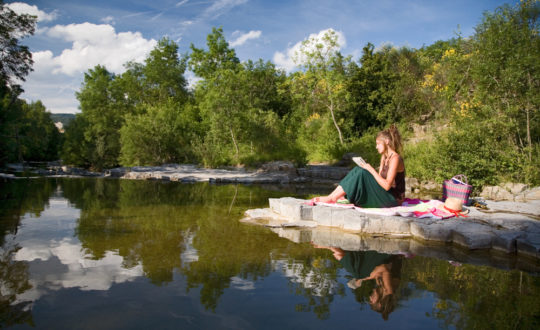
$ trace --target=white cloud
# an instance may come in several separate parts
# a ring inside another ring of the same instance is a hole
[[[289,72],[293,71],[296,66],[305,62],[305,60],[300,55],[300,51],[302,47],[302,43],[306,40],[314,40],[315,42],[311,44],[313,46],[318,43],[323,43],[323,36],[328,32],[335,32],[337,36],[338,50],[343,49],[346,45],[346,40],[343,32],[334,30],[330,28],[323,30],[316,34],[310,34],[307,38],[302,41],[300,41],[295,44],[287,49],[284,53],[278,51],[274,53],[273,60],[277,67],[281,68]]]
[[[244,4],[249,0],[218,0],[205,10],[201,16],[205,18],[211,17],[210,18],[214,19],[222,15],[227,12],[234,7]]]
[[[260,37],[262,33],[262,32],[258,30],[256,31],[253,30],[241,35],[235,40],[230,43],[230,47],[240,46],[244,44],[246,42],[251,39],[256,39]]]
[[[179,2],[175,5],[175,7],[179,7],[187,3],[189,0],[183,0]]]
[[[83,24],[58,25],[52,28],[47,31],[48,36],[58,38],[72,43],[71,49],[64,49],[60,55],[49,59],[50,53],[44,54],[40,54],[35,60],[35,66],[39,67],[44,64],[39,61],[46,61],[48,64],[53,63],[52,74],[64,73],[71,76],[85,71],[99,64],[104,65],[108,70],[119,73],[124,71],[123,64],[129,61],[142,62],[157,43],[154,39],[147,40],[138,32],[126,32],[116,33],[114,28],[110,25],[104,24],[98,25],[90,23],[81,23]]]
[[[50,49],[32,53],[34,63],[33,67],[34,71],[30,73],[23,86],[25,93],[21,96],[29,101],[41,100],[48,110],[54,113],[73,113],[78,112],[78,103],[75,97],[75,91],[79,90],[83,78],[82,73],[99,64],[105,66],[110,72],[121,73],[125,70],[124,65],[127,61],[143,62],[149,53],[158,42],[153,39],[146,39],[138,32],[125,32],[117,33],[112,25],[104,24],[99,25],[88,23],[81,24],[57,25],[51,28],[42,29],[41,33],[52,38],[57,38],[71,43],[71,47],[63,50],[60,54],[55,55]]]
[[[106,24],[115,25],[115,20],[113,16],[107,16],[103,18],[102,17],[101,22],[102,22]]]
[[[47,13],[38,9],[38,7],[34,5],[32,6],[25,3],[17,2],[16,2],[5,5],[9,8],[18,14],[29,14],[37,17],[38,22],[44,22],[56,20],[57,16],[56,10],[50,13]]]

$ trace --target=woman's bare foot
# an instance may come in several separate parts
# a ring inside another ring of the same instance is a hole
[[[314,202],[329,203],[335,202],[335,200],[333,200],[331,196],[318,196],[320,197],[315,197],[313,200]]]

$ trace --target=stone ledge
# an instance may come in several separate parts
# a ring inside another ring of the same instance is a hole
[[[275,220],[279,219],[279,223],[274,222],[275,228],[284,229],[288,226],[311,228],[327,228],[347,233],[389,237],[389,236],[414,238],[428,242],[451,243],[469,250],[485,249],[492,249],[509,253],[515,253],[540,259],[540,222],[525,215],[519,214],[492,213],[486,214],[472,208],[468,218],[455,218],[443,220],[429,219],[419,219],[410,217],[388,216],[366,214],[352,209],[322,206],[311,206],[306,204],[306,200],[288,197],[269,199],[270,208],[263,211],[248,210],[243,221],[248,222],[255,222],[251,220],[266,218]]]

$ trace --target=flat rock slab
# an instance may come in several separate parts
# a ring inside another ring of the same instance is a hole
[[[535,215],[538,211],[536,207],[537,203],[519,203],[519,212],[511,213],[510,204],[504,203],[490,204],[494,207],[488,214],[471,207],[468,218],[453,218],[442,220],[426,218],[422,219],[411,217],[389,216],[366,214],[354,209],[324,206],[314,206],[308,205],[306,200],[287,197],[269,199],[269,208],[246,211],[246,216],[242,221],[255,223],[264,219],[274,219],[272,228],[277,228],[282,231],[288,227],[319,228],[330,228],[341,232],[366,236],[372,236],[398,238],[414,238],[425,242],[448,243],[470,250],[484,249],[502,251],[540,259],[540,221],[536,220]],[[304,233],[300,236],[306,238],[308,234]]]
[[[249,172],[242,169],[235,170],[219,169],[210,169],[200,168],[194,165],[171,165],[167,166],[151,167],[149,166],[133,167],[129,170],[121,174],[110,175],[125,179],[142,180],[158,180],[184,182],[199,182],[222,183],[261,184],[266,183],[290,183],[290,177],[285,173],[261,172]]]

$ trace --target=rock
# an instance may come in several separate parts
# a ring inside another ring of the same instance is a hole
[[[540,242],[540,224],[522,214],[494,213],[485,214],[477,210],[471,210],[468,218],[455,218],[443,220],[367,214],[352,208],[305,205],[305,200],[290,198],[269,199],[271,211],[288,219],[289,223],[300,222],[292,226],[300,226],[303,221],[305,226],[310,226],[314,223],[322,227],[334,228],[352,232],[373,235],[396,235],[400,237],[415,237],[426,241],[449,242],[471,249],[486,249],[493,248],[509,252],[516,251],[517,240],[521,239],[522,250],[529,254],[536,241]],[[504,212],[504,207],[519,204],[514,202],[489,202],[489,206]],[[529,211],[537,206],[522,202],[521,209]],[[523,240],[524,234],[536,238]]]
[[[298,220],[313,220],[313,206],[306,205],[304,200],[293,198],[280,198],[282,199],[269,198],[270,210],[295,221]]]
[[[525,234],[521,232],[501,230],[494,231],[495,236],[492,241],[492,248],[498,250],[509,253],[513,253],[516,252],[517,245],[516,244],[518,238],[525,236]]]
[[[514,195],[518,194],[524,191],[528,188],[528,185],[520,183],[506,183],[502,185],[502,189],[503,188],[509,192]]]
[[[470,249],[484,249],[491,248],[494,235],[491,230],[489,226],[478,224],[471,224],[464,226],[456,225],[452,232],[452,241],[457,244],[461,245]]]
[[[442,185],[439,183],[438,183],[431,181],[426,181],[422,182],[422,187],[420,187],[424,190],[431,191],[435,191],[442,190]]]
[[[485,186],[480,196],[481,197],[497,201],[502,200],[514,200],[514,195],[510,192],[504,188],[497,186]]]
[[[316,180],[320,180],[322,179],[327,180],[331,180],[336,182],[340,180],[347,175],[350,170],[349,168],[339,167],[335,166],[317,165],[310,165],[305,168],[300,168],[297,170],[299,175],[305,177],[310,178]]]
[[[415,178],[410,178],[406,177],[405,179],[406,185],[407,188],[412,190],[420,187],[420,182]]]
[[[536,258],[540,258],[540,234],[527,234],[527,236],[523,238],[517,238],[517,250],[518,254],[524,254]]]
[[[524,192],[525,199],[528,201],[535,200],[540,200],[540,187],[535,187]]]
[[[15,175],[12,174],[0,173],[0,178],[7,179],[14,179],[16,178]]]
[[[278,172],[285,173],[290,176],[292,177],[296,177],[297,176],[297,172],[296,168],[292,162],[288,161],[275,161],[267,163],[266,163],[262,165],[261,170],[261,171],[266,172]]]
[[[334,166],[344,167],[348,167],[348,168],[354,165],[356,165],[355,164],[352,159],[354,157],[360,156],[358,154],[353,152],[349,152],[344,154],[341,160],[334,164]]]
[[[445,223],[432,223],[419,221],[415,221],[410,223],[411,234],[416,237],[429,241],[451,242],[452,227],[445,225]]]
[[[123,176],[130,171],[130,168],[128,167],[121,167],[117,168],[109,169],[104,172],[104,176],[106,177],[119,178]]]

